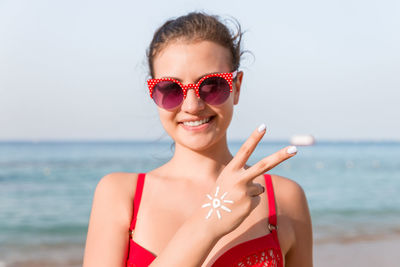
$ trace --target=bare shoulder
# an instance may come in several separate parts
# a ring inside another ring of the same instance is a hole
[[[312,266],[312,226],[310,213],[305,193],[302,187],[296,182],[288,178],[277,175],[271,175],[277,204],[278,224],[280,219],[292,232],[291,240],[287,247],[286,266]]]
[[[287,216],[293,220],[293,222],[301,221],[305,221],[309,219],[309,214],[308,205],[305,193],[302,187],[296,182],[288,178],[282,176],[276,175],[271,175],[273,185],[277,204],[279,211]]]
[[[131,191],[132,187],[132,186],[136,186],[136,183],[138,175],[137,173],[135,173],[113,172],[115,173],[112,173],[108,174],[101,178],[96,187],[96,193],[99,192],[103,192],[103,193],[107,192],[112,194],[115,193],[121,193],[121,190],[125,191],[123,190]]]
[[[136,183],[138,174],[133,173],[110,173],[101,178],[96,187],[94,194],[88,229],[85,249],[84,262],[83,266],[87,267],[92,266],[122,266],[126,255],[124,255],[128,240],[128,232],[133,210],[133,198],[135,191]]]
[[[130,220],[134,194],[136,190],[136,183],[138,175],[137,173],[130,173],[117,172],[108,174],[101,178],[96,187],[93,202],[101,202],[100,206],[106,209],[110,208],[114,211],[119,211],[120,216],[118,217],[122,220]]]
[[[278,201],[283,204],[286,211],[296,210],[296,205],[303,205],[307,203],[305,193],[302,187],[295,181],[285,177],[277,175],[271,174],[272,181],[274,188],[275,194]],[[291,203],[291,205],[284,205],[287,203]]]

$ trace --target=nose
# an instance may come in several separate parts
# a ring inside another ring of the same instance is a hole
[[[204,101],[196,95],[195,89],[191,88],[188,88],[186,95],[186,97],[183,101],[181,108],[182,111],[186,111],[185,112],[194,114],[204,109],[205,105]]]

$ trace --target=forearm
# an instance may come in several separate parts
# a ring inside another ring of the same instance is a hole
[[[175,266],[196,267],[201,266],[220,237],[208,230],[208,227],[203,220],[191,219],[184,224],[176,233],[161,253],[149,266],[154,267],[163,266],[161,267],[170,266]]]

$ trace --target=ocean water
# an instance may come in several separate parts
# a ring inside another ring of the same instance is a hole
[[[166,162],[172,155],[171,142],[78,142],[0,143],[0,259],[10,248],[36,246],[54,246],[66,244],[84,245],[94,190],[100,178],[111,172],[146,172]],[[400,232],[400,143],[359,143],[353,142],[331,143],[327,142],[308,147],[300,147],[297,155],[268,172],[287,177],[299,183],[305,191],[311,212],[316,243],[331,240],[381,235],[389,235]],[[270,143],[266,142],[259,144],[249,161],[251,164],[287,145],[287,143]],[[230,142],[231,153],[236,153],[242,142]]]

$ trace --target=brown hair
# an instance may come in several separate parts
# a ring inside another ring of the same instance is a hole
[[[232,61],[231,64],[232,71],[238,69],[240,65],[240,58],[244,52],[241,49],[241,41],[243,33],[239,24],[236,19],[233,19],[238,30],[235,35],[225,24],[220,21],[218,16],[214,15],[210,15],[200,12],[192,12],[184,16],[169,20],[162,25],[155,33],[147,51],[147,56],[150,75],[153,79],[154,75],[153,62],[156,55],[172,41],[176,41],[178,39],[182,39],[186,41],[212,41],[226,48],[230,51]]]

